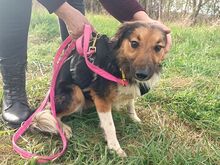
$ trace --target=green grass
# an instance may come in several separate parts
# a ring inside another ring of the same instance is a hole
[[[173,45],[168,57],[164,63],[164,69],[160,83],[156,88],[136,102],[136,109],[143,123],[139,125],[132,122],[125,111],[113,112],[114,121],[116,126],[118,139],[122,147],[129,156],[122,159],[107,149],[106,144],[104,140],[102,131],[99,127],[99,120],[94,108],[90,113],[82,114],[75,114],[70,117],[66,118],[66,123],[72,127],[73,135],[69,142],[67,151],[62,157],[50,164],[97,164],[104,165],[122,164],[137,165],[135,164],[152,165],[156,164],[165,165],[215,165],[220,164],[220,53],[220,27],[211,27],[205,26],[185,27],[171,23],[169,25],[172,30]],[[29,37],[27,87],[29,101],[32,108],[37,108],[44,97],[50,83],[53,57],[60,43],[59,30],[56,17],[40,10],[33,13]],[[29,131],[24,137],[26,139],[19,142],[20,145],[30,151],[42,154],[50,154],[58,150],[61,145],[60,137],[47,135]],[[3,124],[0,124],[0,157],[3,164],[24,164],[29,162],[23,159],[13,152],[10,139],[14,132],[5,128]],[[112,36],[120,24],[112,18],[108,16],[93,15],[88,14],[89,19],[95,27],[98,32]]]

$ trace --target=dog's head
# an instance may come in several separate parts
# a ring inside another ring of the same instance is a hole
[[[119,66],[125,73],[127,79],[134,81],[146,81],[150,79],[155,73],[159,73],[161,69],[161,63],[163,60],[165,55],[165,51],[164,49],[166,45],[166,33],[160,28],[154,25],[141,22],[135,22],[131,23],[125,23],[121,26],[112,41],[115,43],[114,49],[115,48],[117,52],[117,57]]]

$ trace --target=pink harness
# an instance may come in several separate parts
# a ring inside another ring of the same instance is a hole
[[[84,56],[87,65],[92,71],[106,79],[120,84],[124,86],[128,85],[128,82],[125,80],[117,78],[100,68],[94,65],[90,62],[89,63],[88,56],[89,56],[95,52],[94,50],[89,50],[88,52],[89,43],[92,31],[91,27],[89,25],[85,25],[84,30],[84,34],[80,38],[75,41],[77,42],[73,42],[71,37],[69,36],[62,44],[58,50],[55,56],[53,64],[54,68],[53,69],[53,75],[51,84],[50,88],[47,93],[45,98],[37,110],[30,116],[28,120],[26,120],[16,132],[13,136],[12,139],[13,149],[24,158],[36,158],[37,162],[40,163],[45,163],[49,161],[52,161],[58,158],[62,155],[63,155],[67,147],[67,140],[58,122],[56,121],[56,127],[59,133],[63,143],[63,147],[61,151],[55,154],[48,156],[43,156],[31,153],[31,152],[26,151],[18,146],[16,143],[20,137],[24,134],[31,124],[34,117],[37,112],[43,111],[49,101],[50,101],[51,108],[51,112],[56,120],[56,116],[55,102],[54,97],[55,99],[55,91],[56,81],[60,70],[65,61],[69,56],[72,50],[76,48],[79,54]]]

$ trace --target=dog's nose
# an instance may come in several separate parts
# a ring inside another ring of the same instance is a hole
[[[137,70],[135,73],[136,80],[137,78],[139,81],[148,80],[150,77],[150,73],[148,69],[139,69],[141,70]]]

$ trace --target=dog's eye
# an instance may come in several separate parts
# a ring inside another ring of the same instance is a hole
[[[131,47],[133,48],[137,48],[139,45],[140,44],[136,41],[131,41]]]
[[[154,47],[154,49],[156,52],[160,52],[162,47],[163,46],[157,45]]]

